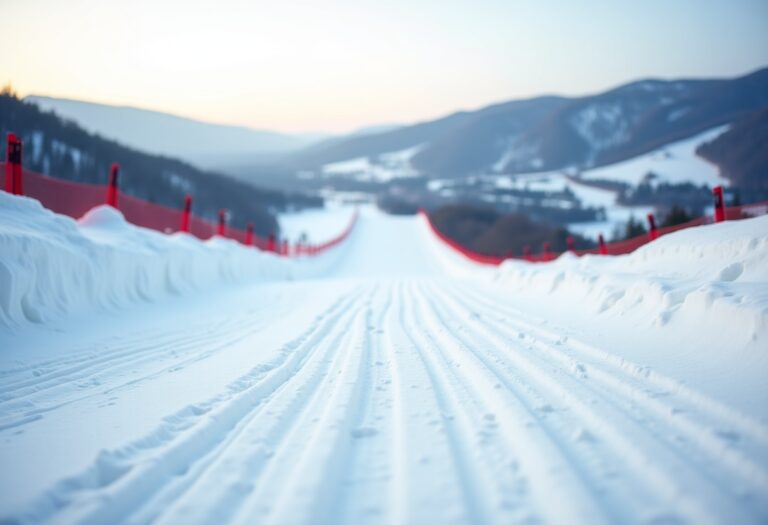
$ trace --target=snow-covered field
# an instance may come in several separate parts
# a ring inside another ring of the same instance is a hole
[[[697,147],[704,143],[712,141],[727,130],[729,126],[721,126],[707,131],[688,139],[682,140],[641,156],[608,166],[585,171],[582,176],[587,180],[609,180],[627,183],[633,185],[638,185],[648,173],[653,172],[657,177],[656,181],[677,184],[689,182],[698,185],[705,184],[709,186],[723,185],[728,187],[729,181],[721,176],[717,167],[696,155],[695,151]]]
[[[183,236],[162,236],[126,225],[114,211],[100,209],[79,224],[45,212],[31,201],[0,194],[0,478],[0,523],[565,523],[766,523],[768,514],[768,217],[702,227],[669,235],[626,257],[565,257],[545,266],[510,261],[500,268],[476,267],[434,240],[422,218],[386,216],[367,207],[347,243],[315,260],[282,260],[220,240],[199,243]]]
[[[568,224],[569,230],[595,240],[601,232],[606,238],[610,238],[615,228],[622,228],[632,217],[643,222],[647,214],[655,211],[654,206],[626,206],[617,203],[617,192],[580,182],[561,172],[542,172],[509,176],[494,176],[494,182],[497,188],[526,190],[542,192],[562,192],[569,189],[581,203],[585,207],[603,208],[605,212],[605,220],[586,222],[576,222]]]
[[[324,165],[321,170],[322,176],[341,176],[364,182],[387,182],[399,178],[416,177],[421,174],[411,166],[411,158],[424,148],[422,144],[406,149],[385,153],[374,158],[368,157],[360,157]]]

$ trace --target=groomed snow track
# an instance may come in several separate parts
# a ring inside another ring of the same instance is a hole
[[[440,254],[428,248],[426,228],[414,219],[364,215],[326,278],[224,289],[215,294],[151,306],[115,322],[113,314],[97,318],[99,329],[30,336],[28,346],[59,345],[57,355],[0,370],[1,523],[272,523],[277,524],[448,523],[766,523],[768,516],[768,426],[676,380],[618,357],[608,348],[596,348],[542,317],[523,311],[486,280],[448,276]]]

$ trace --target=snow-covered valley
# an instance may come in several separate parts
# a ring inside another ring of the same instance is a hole
[[[729,126],[719,126],[684,140],[678,141],[631,159],[601,167],[580,171],[573,169],[512,174],[497,173],[479,175],[465,179],[436,179],[428,183],[429,190],[445,198],[459,196],[464,199],[473,194],[481,201],[490,205],[509,206],[530,206],[536,197],[544,196],[545,200],[541,202],[544,206],[567,209],[575,207],[602,209],[604,214],[599,220],[585,221],[572,221],[567,224],[569,230],[595,240],[601,232],[608,239],[617,228],[621,229],[632,218],[643,222],[647,214],[658,210],[652,203],[635,205],[620,203],[617,189],[603,186],[605,182],[622,184],[634,189],[645,183],[654,186],[661,184],[677,185],[682,184],[711,187],[719,185],[728,187],[729,181],[722,176],[718,168],[696,154],[697,147],[716,138],[727,130]]]

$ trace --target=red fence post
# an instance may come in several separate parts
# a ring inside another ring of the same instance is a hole
[[[181,224],[180,231],[188,233],[190,228],[190,217],[191,211],[192,199],[191,195],[187,194],[184,201],[184,207],[182,215],[182,220]]]
[[[6,172],[5,177],[5,191],[11,194],[14,194],[13,166],[12,157],[13,153],[12,153],[14,145],[17,139],[14,133],[7,133],[7,143],[6,164],[5,168]]]
[[[658,236],[658,234],[654,214],[650,212],[647,217],[649,228],[649,236],[650,240],[655,240]]]
[[[283,239],[281,249],[281,254],[285,256],[289,256],[289,244],[287,239]]]
[[[575,252],[575,240],[573,236],[569,235],[566,239],[567,249],[572,252]]]
[[[120,168],[118,163],[112,163],[110,170],[109,182],[107,192],[107,199],[106,204],[115,208],[117,208],[118,192],[118,180],[119,172]]]
[[[600,255],[607,255],[608,253],[607,247],[602,233],[601,232],[598,236],[599,252]]]
[[[245,241],[245,245],[247,246],[251,246],[253,245],[253,241],[254,227],[253,223],[248,223],[247,225]]]
[[[226,221],[227,209],[219,209],[219,217],[218,228],[217,235],[224,237],[226,234]]]
[[[274,233],[270,233],[268,238],[267,247],[267,251],[272,252],[276,252],[276,248],[275,235]]]
[[[725,221],[725,210],[723,194],[723,190],[722,186],[717,186],[712,189],[714,199],[715,217],[715,222],[721,222]]]
[[[523,257],[526,261],[530,261],[532,260],[531,253],[531,246],[529,245],[524,245],[523,250]]]
[[[7,157],[6,172],[5,191],[15,195],[23,195],[22,176],[22,141],[13,133],[7,133]]]
[[[542,253],[543,261],[546,261],[545,262],[550,260],[550,242],[546,241],[545,241],[542,246]]]

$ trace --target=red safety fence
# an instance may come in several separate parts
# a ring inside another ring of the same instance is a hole
[[[601,242],[598,247],[584,250],[570,250],[574,255],[579,256],[588,254],[601,255],[619,255],[631,253],[640,247],[664,235],[687,228],[729,220],[738,220],[768,214],[768,201],[759,203],[732,207],[726,207],[722,205],[722,193],[717,187],[714,191],[715,197],[715,217],[700,217],[681,224],[656,229],[654,216],[649,215],[649,232],[630,239],[606,244]],[[541,253],[533,254],[527,249],[523,256],[513,256],[505,257],[484,255],[471,250],[443,234],[432,222],[429,216],[423,209],[419,212],[424,216],[432,232],[444,243],[471,260],[482,264],[493,265],[499,265],[507,259],[526,260],[530,262],[548,262],[557,258],[562,252],[550,252],[548,243],[544,243]]]
[[[506,259],[503,257],[486,255],[475,252],[466,248],[459,243],[443,234],[432,222],[428,213],[422,209],[418,211],[420,215],[424,216],[432,232],[444,243],[456,251],[460,253],[469,259],[482,264],[495,265],[501,264]]]
[[[331,240],[318,245],[300,245],[292,246],[286,241],[260,237],[253,234],[251,224],[246,231],[226,225],[226,210],[220,211],[220,223],[215,223],[191,213],[192,198],[188,196],[182,204],[185,209],[174,209],[118,192],[119,167],[115,164],[110,172],[109,185],[90,184],[63,180],[22,169],[18,164],[0,162],[0,187],[12,193],[21,194],[37,199],[45,207],[55,212],[77,219],[96,206],[110,203],[122,212],[128,222],[138,226],[166,233],[186,231],[202,240],[218,235],[285,256],[309,256],[319,254],[341,243],[349,234],[356,223],[357,215],[355,211],[346,229]],[[23,181],[23,191],[15,191],[18,179]],[[11,184],[6,184],[9,179]]]

